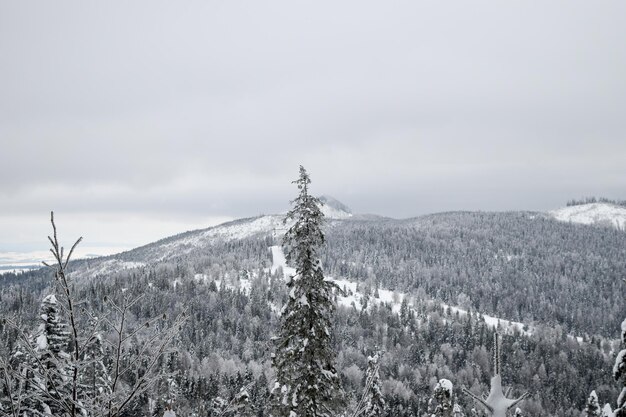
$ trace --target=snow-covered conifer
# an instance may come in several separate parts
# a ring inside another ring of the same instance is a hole
[[[612,409],[609,403],[605,404],[602,410],[602,417],[617,417],[617,416]]]
[[[58,403],[68,396],[69,356],[68,352],[69,342],[69,334],[66,323],[60,318],[60,310],[56,296],[52,294],[45,297],[42,302],[40,309],[40,323],[38,331],[34,338],[34,345],[31,351],[36,357],[29,360],[32,366],[33,378],[30,388],[32,397],[36,398],[37,408],[43,412],[49,409],[54,415],[59,414],[63,409]]]
[[[623,349],[617,355],[613,369],[613,376],[617,382],[621,382],[622,389],[617,399],[617,407],[614,411],[615,417],[626,417],[626,318],[621,325],[621,336]]]
[[[589,396],[586,403],[585,412],[586,417],[600,417],[602,413],[602,410],[599,404],[597,395],[595,391],[592,391]]]
[[[433,412],[433,416],[442,417],[452,417],[453,413],[453,405],[452,401],[453,387],[452,382],[446,379],[441,379],[434,388],[432,400],[435,403]]]
[[[379,371],[382,352],[377,352],[372,356],[368,356],[368,367],[366,373],[364,392],[355,409],[352,415],[354,417],[381,417],[384,415],[385,407],[385,401],[382,394],[380,383],[380,376]]]
[[[310,177],[301,165],[299,179],[293,182],[298,186],[299,194],[285,220],[293,220],[294,224],[287,231],[283,241],[287,259],[296,269],[295,275],[288,278],[289,296],[281,312],[279,333],[275,340],[276,351],[273,360],[277,379],[272,393],[273,397],[272,411],[275,416],[304,417],[329,417],[336,416],[342,393],[339,376],[334,366],[335,354],[332,345],[332,321],[335,309],[334,296],[336,285],[325,279],[317,251],[325,240],[322,230],[323,214],[320,209],[321,202],[309,193]]]

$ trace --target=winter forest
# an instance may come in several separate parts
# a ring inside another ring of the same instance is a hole
[[[143,416],[339,417],[626,416],[626,233],[619,227],[575,224],[538,212],[452,212],[399,220],[372,215],[356,215],[332,197],[315,197],[308,172],[301,166],[289,212],[284,215],[265,215],[177,235],[133,250],[108,257],[75,259],[74,252],[81,239],[68,247],[62,240],[64,227],[51,216],[50,250],[54,260],[36,270],[0,274],[0,415],[13,417],[68,416],[138,417]],[[619,209],[619,203],[594,199],[568,202],[568,210],[601,203]]]

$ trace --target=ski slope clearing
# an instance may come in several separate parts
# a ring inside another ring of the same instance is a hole
[[[626,207],[616,205],[607,203],[592,203],[567,207],[551,211],[548,213],[558,221],[576,223],[590,225],[603,225],[612,226],[624,231],[626,224]]]

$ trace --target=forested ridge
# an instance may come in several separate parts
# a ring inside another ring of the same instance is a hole
[[[327,243],[321,255],[327,275],[359,281],[359,290],[375,299],[377,287],[408,293],[414,307],[395,313],[390,305],[371,302],[366,310],[342,307],[336,312],[333,342],[337,352],[337,365],[349,406],[359,399],[370,355],[381,349],[380,377],[389,416],[425,416],[434,385],[443,377],[455,383],[454,400],[468,413],[474,405],[459,389],[463,386],[476,392],[487,391],[491,372],[491,344],[494,330],[482,321],[478,312],[534,325],[533,335],[503,334],[503,379],[515,392],[531,391],[523,407],[525,415],[580,415],[589,392],[595,389],[602,403],[612,401],[619,393],[610,376],[619,334],[619,324],[626,314],[620,280],[626,275],[625,254],[626,233],[615,230],[560,223],[536,213],[443,213],[400,221],[382,219],[329,221],[325,228]],[[277,329],[277,313],[287,297],[280,270],[272,275],[270,246],[281,243],[275,229],[241,239],[213,243],[145,266],[77,279],[78,299],[89,300],[89,307],[101,312],[105,307],[103,299],[119,297],[121,291],[145,295],[132,309],[133,317],[148,317],[166,312],[168,322],[186,307],[190,316],[174,342],[175,349],[160,364],[176,376],[139,397],[125,415],[144,416],[147,409],[162,410],[165,404],[174,404],[179,415],[215,415],[246,385],[252,399],[240,415],[265,416],[274,373],[271,364],[271,337]],[[16,314],[25,329],[35,330],[40,302],[50,291],[50,271],[42,270],[0,276],[0,311],[4,317]],[[16,350],[15,334],[9,327],[2,327],[1,354],[9,356]],[[475,313],[469,316],[452,314],[433,300],[460,306]],[[75,261],[76,271],[90,270],[98,261]],[[149,258],[128,253],[121,255],[125,260],[144,262]],[[582,344],[567,335],[585,336]]]

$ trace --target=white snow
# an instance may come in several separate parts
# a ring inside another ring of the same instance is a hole
[[[296,272],[294,268],[287,266],[287,262],[281,246],[271,246],[272,259],[272,263],[271,272],[273,275],[281,267],[285,276],[293,276]]]
[[[452,394],[453,390],[453,385],[451,381],[447,379],[442,379],[438,382],[438,386],[442,387],[444,389]]]
[[[592,203],[567,207],[551,211],[548,213],[558,221],[585,224],[589,225],[594,224],[603,224],[610,225],[619,229],[624,230],[626,226],[626,207],[624,207],[608,203]]]
[[[612,409],[609,403],[606,403],[603,408],[602,411],[602,417],[614,417],[614,414]]]
[[[47,349],[48,345],[48,341],[46,336],[44,335],[46,334],[40,334],[36,339],[37,349],[41,351]]]
[[[44,302],[52,304],[57,304],[57,299],[55,294],[51,294],[47,296],[43,299],[43,303]]]

